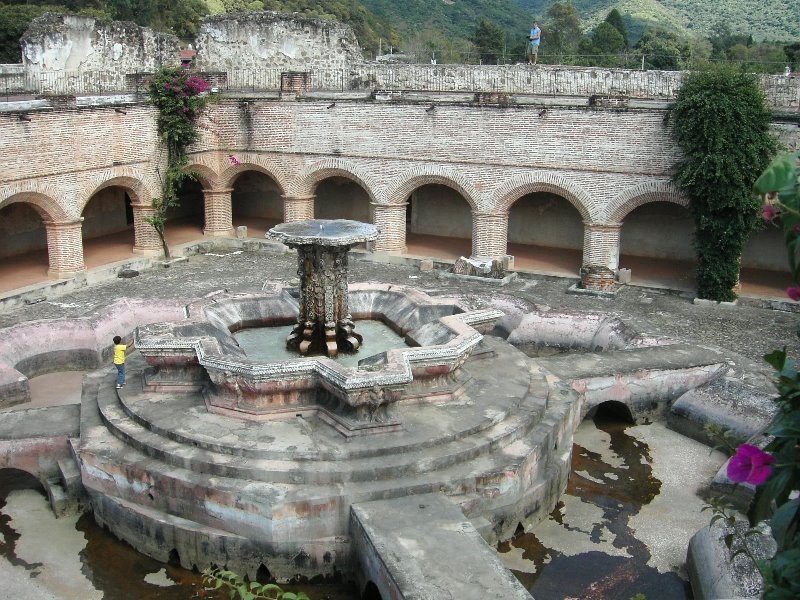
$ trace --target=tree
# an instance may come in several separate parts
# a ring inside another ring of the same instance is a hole
[[[543,32],[542,36],[541,49],[549,56],[556,55],[558,62],[565,63],[574,62],[574,58],[564,58],[576,54],[579,43],[583,38],[582,27],[577,10],[573,4],[556,2],[549,8],[547,13],[548,21],[542,27]]]
[[[622,16],[618,10],[615,8],[608,13],[604,22],[614,27],[621,35],[624,43],[624,48],[629,48],[629,40],[626,27]]]
[[[472,40],[478,51],[482,64],[498,64],[498,58],[504,54],[505,40],[505,34],[502,28],[495,24],[486,20],[482,20],[476,28]]]
[[[688,40],[675,33],[661,29],[647,29],[635,46],[636,51],[645,56],[645,65],[649,68],[663,70],[679,70],[687,65],[691,54]]]
[[[601,22],[592,34],[592,43],[596,57],[594,64],[601,66],[611,66],[618,65],[620,61],[618,55],[626,49],[626,45],[625,40],[622,35],[614,26],[607,22]]]
[[[688,73],[671,112],[674,136],[684,155],[677,165],[674,180],[690,199],[690,208],[695,224],[695,247],[697,254],[698,297],[719,301],[731,301],[737,297],[734,290],[738,282],[739,261],[743,248],[759,219],[759,199],[751,192],[754,182],[767,165],[777,148],[777,142],[770,133],[771,113],[755,78],[726,66]]]

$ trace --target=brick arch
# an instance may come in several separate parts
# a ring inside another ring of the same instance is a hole
[[[155,191],[157,187],[135,168],[131,167],[113,167],[93,174],[89,180],[83,185],[77,197],[77,208],[81,214],[91,198],[102,189],[114,186],[122,187],[130,193],[132,204],[149,204],[153,198],[158,195]]]
[[[610,202],[607,208],[606,222],[619,223],[634,209],[651,202],[670,202],[688,208],[689,204],[689,198],[680,192],[676,186],[670,182],[664,181],[645,183],[625,190]]]
[[[256,171],[265,174],[274,180],[282,194],[286,194],[288,185],[281,171],[265,164],[264,158],[258,155],[244,154],[236,154],[240,164],[236,165],[230,165],[221,172],[218,182],[224,188],[233,188],[236,178],[241,174],[247,171]]]
[[[414,190],[425,185],[436,184],[448,187],[458,192],[467,202],[473,212],[480,211],[479,200],[479,194],[465,176],[454,171],[434,167],[428,168],[423,167],[401,175],[397,179],[405,178],[402,182],[394,186],[390,186],[391,191],[387,194],[388,204],[404,204]]]
[[[0,209],[14,203],[26,203],[31,205],[45,222],[64,222],[75,221],[79,216],[70,214],[54,198],[58,197],[58,191],[50,185],[38,186],[30,181],[26,181],[0,189]]]
[[[218,185],[221,177],[216,168],[216,161],[213,161],[206,157],[190,156],[191,163],[186,168],[196,175],[198,180],[204,189],[215,189],[219,187],[225,187]]]
[[[375,202],[381,187],[370,174],[358,165],[348,160],[336,158],[330,158],[319,161],[307,166],[296,178],[286,193],[291,196],[312,196],[319,183],[326,179],[337,176],[345,178],[356,183],[365,190],[371,202]]]
[[[493,205],[497,211],[509,211],[512,205],[519,199],[528,194],[540,192],[547,192],[555,194],[564,198],[576,208],[585,222],[596,222],[600,216],[600,209],[585,190],[559,175],[546,172],[532,172],[524,175],[513,177],[496,190],[492,197]]]

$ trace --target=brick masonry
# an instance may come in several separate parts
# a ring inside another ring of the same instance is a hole
[[[312,217],[318,185],[332,177],[346,178],[361,188],[370,205],[370,213],[381,232],[374,249],[401,253],[405,249],[406,205],[414,191],[427,184],[443,185],[459,193],[471,211],[473,257],[502,259],[507,253],[508,211],[517,200],[530,193],[545,192],[561,197],[573,206],[583,222],[583,266],[598,266],[617,271],[621,225],[632,210],[649,202],[668,202],[685,207],[689,203],[670,182],[670,173],[679,155],[665,118],[664,106],[649,108],[559,105],[541,106],[494,106],[439,102],[429,111],[430,103],[360,101],[301,98],[296,100],[228,99],[210,106],[200,123],[203,134],[190,157],[203,189],[206,235],[233,235],[231,191],[239,174],[253,170],[271,178],[283,200],[285,221]],[[78,107],[28,111],[29,122],[12,112],[0,113],[0,149],[4,158],[0,167],[0,209],[16,201],[32,205],[46,225],[51,274],[66,277],[83,267],[79,221],[88,201],[100,190],[115,185],[126,190],[134,210],[135,252],[157,252],[161,243],[145,220],[151,200],[158,194],[165,156],[157,138],[154,109],[146,104],[127,105],[124,114],[109,107]],[[781,130],[790,146],[798,146],[797,128]],[[232,165],[228,155],[234,154],[241,164]]]

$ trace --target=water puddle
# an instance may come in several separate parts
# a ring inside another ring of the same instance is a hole
[[[708,515],[699,512],[703,502],[694,492],[710,480],[723,459],[708,448],[668,430],[662,425],[635,426],[602,417],[581,424],[575,436],[571,474],[566,493],[548,519],[498,545],[499,556],[537,600],[591,599],[627,600],[638,594],[661,600],[684,600],[693,598],[682,570],[688,540],[695,531],[708,524]],[[682,463],[685,452],[693,456],[689,463]]]
[[[2,470],[0,474],[0,579],[11,596],[20,600],[47,598],[94,600],[186,600],[199,599],[220,600],[229,598],[223,590],[205,591],[200,573],[159,562],[144,556],[97,525],[91,514],[55,519],[38,482],[28,474],[13,470]],[[287,591],[303,591],[313,600],[354,600],[359,596],[351,586],[332,583],[281,585]]]

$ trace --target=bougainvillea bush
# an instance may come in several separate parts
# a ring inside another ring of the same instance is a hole
[[[167,165],[166,172],[161,174],[162,188],[160,197],[153,199],[152,205],[154,212],[145,219],[158,233],[166,258],[170,257],[169,248],[165,236],[165,230],[168,210],[178,204],[177,191],[182,181],[196,176],[187,168],[186,149],[199,138],[197,119],[199,115],[212,98],[209,93],[211,87],[209,83],[198,75],[181,68],[164,68],[155,75],[149,86],[150,100],[158,110],[157,131],[167,150]]]
[[[777,543],[777,551],[772,559],[759,561],[758,566],[764,580],[764,600],[795,600],[800,597],[800,468],[800,376],[795,361],[788,358],[785,348],[768,354],[765,358],[777,371],[776,379],[778,414],[766,431],[768,443],[763,449],[743,443],[729,463],[727,471],[730,480],[757,485],[756,494],[748,515],[752,526],[767,520]],[[765,220],[783,229],[794,284],[787,289],[787,294],[794,302],[800,299],[800,152],[779,155],[755,182],[754,190],[763,198],[762,216]]]

